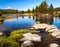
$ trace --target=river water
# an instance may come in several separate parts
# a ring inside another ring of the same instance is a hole
[[[24,17],[20,16],[20,17],[15,18],[17,17],[13,18],[4,19],[6,20],[2,21],[2,24],[0,24],[0,31],[10,31],[23,28],[30,28],[33,24],[37,22],[39,20],[36,20],[36,18],[32,16],[22,16]],[[44,23],[51,24],[55,25],[59,30],[60,28],[60,18],[59,17],[55,17],[53,18],[49,18],[43,19],[45,18],[41,19],[41,17],[39,21]]]

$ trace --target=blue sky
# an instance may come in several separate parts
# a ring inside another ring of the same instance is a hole
[[[37,5],[38,5],[44,0],[0,0],[0,9],[5,9],[10,8],[14,9],[23,10],[31,9]],[[50,5],[52,3],[54,7],[60,7],[60,0],[46,0],[48,5]]]

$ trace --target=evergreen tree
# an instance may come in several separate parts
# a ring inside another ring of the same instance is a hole
[[[33,7],[32,11],[33,15],[35,13],[35,9]]]
[[[39,6],[39,11],[42,13],[47,13],[48,7],[47,3],[45,2],[47,1],[43,1]]]
[[[31,13],[31,10],[29,9],[28,8],[27,13]]]
[[[39,13],[39,8],[40,7],[36,6],[35,11],[35,13]]]
[[[54,8],[52,4],[51,4],[49,8],[49,13],[52,14],[54,13]]]

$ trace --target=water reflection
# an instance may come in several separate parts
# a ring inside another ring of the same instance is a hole
[[[60,29],[60,18],[58,17],[54,17],[54,20],[53,25],[54,25],[58,28]]]
[[[10,31],[23,28],[29,28],[35,23],[38,21],[41,23],[46,23],[51,25],[52,24],[56,26],[60,29],[60,17],[54,17],[42,16],[37,17],[35,16],[22,16],[24,17],[21,16],[17,18],[11,18],[4,20],[0,21],[1,22],[0,29],[1,32],[4,27],[4,30],[3,31]],[[2,25],[2,26],[1,27],[1,25]]]
[[[50,25],[53,25],[51,24],[55,25],[59,30],[60,28],[60,17],[56,17],[48,16],[37,16],[36,18],[36,22],[39,21],[41,23],[46,23]]]
[[[51,25],[52,23],[53,25],[53,17],[51,16],[52,17],[46,16],[40,16],[36,18],[36,22],[39,21],[41,23],[46,23]]]
[[[18,28],[16,29],[21,28],[27,28],[31,26],[31,25],[35,23],[35,21],[31,18],[30,18],[27,16],[23,17],[18,17],[18,19],[16,18],[11,19],[7,19],[5,20],[3,25],[6,26],[12,26],[14,28]]]

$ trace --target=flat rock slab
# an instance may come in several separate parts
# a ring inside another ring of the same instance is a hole
[[[46,29],[46,31],[52,30],[53,29],[57,29],[57,27],[53,25],[48,25]]]
[[[21,39],[19,39],[23,41],[28,40],[32,41],[41,42],[41,36],[40,36],[37,34],[35,34],[27,33],[22,35],[25,37]]]
[[[52,43],[48,46],[51,47],[59,47],[59,45],[55,43]]]
[[[46,29],[48,26],[48,24],[47,24],[41,23],[43,24],[35,24],[33,25],[34,29]]]
[[[26,41],[24,41],[21,45],[21,47],[34,47],[34,46],[33,42],[32,42],[28,40]]]

